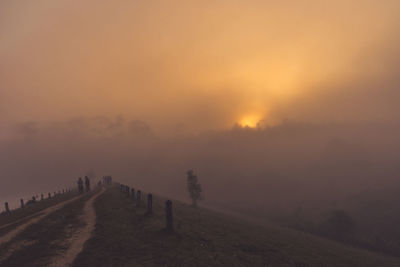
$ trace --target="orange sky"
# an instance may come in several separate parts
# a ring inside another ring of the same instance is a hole
[[[334,94],[345,94],[361,84],[385,80],[393,68],[387,61],[398,43],[400,4],[395,0],[323,1],[317,0],[297,1],[203,1],[195,3],[191,1],[90,1],[44,0],[25,2],[7,0],[0,3],[0,120],[10,122],[31,120],[35,121],[60,120],[78,116],[119,115],[145,120],[154,127],[164,129],[183,124],[190,129],[201,130],[231,127],[236,122],[255,125],[254,121],[263,119],[272,124],[285,118],[314,117],[314,108]],[[378,88],[360,88],[364,95]]]

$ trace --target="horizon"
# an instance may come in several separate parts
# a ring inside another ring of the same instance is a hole
[[[400,173],[400,1],[396,0],[321,1],[317,0],[283,1],[236,0],[206,1],[125,1],[89,0],[82,2],[42,0],[23,2],[5,0],[0,2],[0,210],[4,222],[8,220],[3,203],[7,201],[16,209],[22,197],[61,190],[67,187],[78,187],[78,177],[88,176],[93,182],[108,174],[120,183],[150,192],[177,201],[184,212],[190,202],[201,211],[207,207],[230,214],[239,214],[247,219],[274,224],[362,249],[400,257],[400,233],[397,226],[400,221],[396,206],[399,201]],[[111,206],[96,208],[97,203],[107,203],[104,198],[121,203],[125,201],[115,189],[103,187],[96,195],[87,194],[75,204],[92,215],[113,210]],[[252,244],[247,249],[235,247],[234,251],[251,252]],[[199,232],[203,222],[199,220],[195,227]],[[76,211],[68,210],[64,213],[77,216]],[[134,212],[134,204],[124,207]],[[129,220],[131,215],[121,215],[122,219]],[[89,217],[93,230],[96,221]],[[54,204],[60,208],[67,202]]]

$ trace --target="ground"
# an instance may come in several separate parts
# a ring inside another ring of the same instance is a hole
[[[194,208],[184,203],[173,200],[174,223],[175,231],[170,233],[165,230],[165,199],[154,195],[153,211],[151,215],[147,213],[145,200],[139,204],[117,187],[109,187],[103,192],[98,190],[77,198],[71,195],[69,199],[76,198],[39,221],[27,227],[8,242],[0,245],[0,266],[65,266],[66,261],[56,260],[67,258],[73,266],[400,266],[400,259],[346,246],[342,244],[315,237],[311,235],[272,225],[258,225],[202,208]],[[84,244],[77,253],[68,253],[74,245],[78,236]],[[96,220],[92,232],[88,217]],[[0,228],[6,224],[4,215],[0,220]],[[92,210],[95,215],[84,217]],[[0,231],[0,240],[6,233]],[[32,220],[33,216],[25,220]],[[144,194],[144,200],[148,196]]]

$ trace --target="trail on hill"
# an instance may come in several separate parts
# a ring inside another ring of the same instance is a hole
[[[43,210],[40,211],[33,214],[22,218],[14,221],[10,223],[4,224],[0,226],[0,230],[4,229],[8,227],[19,223],[29,219],[33,217],[35,217],[41,214],[42,212],[43,214]]]
[[[99,196],[105,192],[105,190],[103,187],[100,192],[97,193],[88,200],[85,204],[84,208],[83,213],[79,219],[84,223],[84,227],[77,229],[74,233],[71,238],[65,241],[65,244],[68,248],[64,253],[55,257],[50,260],[50,264],[48,266],[56,267],[63,266],[70,266],[73,262],[77,256],[83,249],[85,243],[91,236],[95,228],[96,222],[96,214],[94,206],[94,202]]]
[[[16,236],[28,227],[33,224],[37,223],[52,213],[62,208],[66,205],[82,197],[82,195],[81,195],[65,201],[45,209],[37,213],[10,224],[1,227],[11,226],[9,225],[15,224],[19,222],[24,219],[28,219],[26,222],[18,226],[3,236],[0,237],[0,246],[10,241]]]

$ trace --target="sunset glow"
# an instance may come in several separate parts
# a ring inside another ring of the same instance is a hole
[[[261,120],[261,116],[257,114],[250,114],[252,115],[247,115],[241,118],[239,122],[239,125],[243,127],[247,127],[252,128],[256,127],[260,120]]]
[[[400,0],[297,0],[287,1],[265,0],[172,1],[48,0],[0,0],[0,266],[213,266],[217,267],[244,266],[393,266],[400,267],[400,178]]]
[[[385,62],[375,63],[375,58],[387,59],[385,53],[398,46],[387,42],[388,36],[397,36],[398,2],[389,0],[379,5],[373,1],[360,2],[337,1],[333,2],[310,1],[306,4],[298,2],[289,4],[270,1],[230,1],[206,2],[177,1],[173,6],[163,1],[148,3],[135,1],[117,4],[107,1],[87,1],[83,4],[61,0],[26,4],[8,1],[0,3],[0,16],[3,22],[0,27],[0,70],[7,70],[1,77],[3,91],[0,96],[1,114],[7,114],[7,121],[63,120],[84,115],[89,117],[103,115],[140,119],[161,131],[175,131],[177,125],[185,125],[185,131],[199,131],[232,127],[236,123],[254,128],[260,118],[264,117],[263,110],[268,109],[267,123],[282,121],[287,118],[316,119],[321,107],[328,109],[332,94],[342,95],[347,83],[364,79],[379,79],[382,74],[381,66],[389,66]],[[341,113],[327,111],[324,115],[347,121],[353,116],[351,110],[341,109]],[[380,115],[368,108],[365,117]],[[241,110],[256,110],[256,114],[243,114]],[[22,100],[25,109],[19,108]],[[204,114],[203,106],[210,113]],[[348,10],[360,10],[354,14]],[[378,108],[379,113],[387,109]]]

